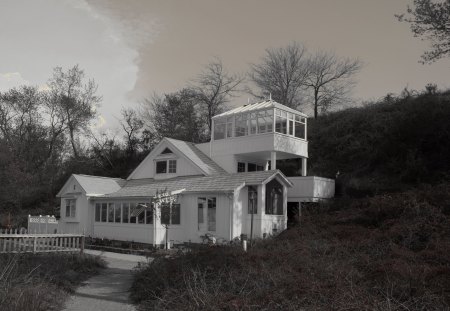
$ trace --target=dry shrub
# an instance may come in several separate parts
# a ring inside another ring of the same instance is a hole
[[[402,193],[375,196],[370,198],[337,201],[328,206],[324,205],[305,210],[301,225],[283,232],[276,238],[259,242],[246,253],[237,247],[223,247],[201,248],[174,259],[160,258],[136,272],[132,296],[142,310],[308,310],[449,310],[450,299],[450,219],[445,209],[450,202],[450,188],[448,183],[433,187],[425,187]]]
[[[105,267],[105,262],[98,257],[94,257],[86,255],[82,256],[75,254],[4,254],[0,256],[0,310],[5,311],[16,311],[57,310],[61,309],[65,298],[68,292],[72,292],[81,282],[97,272],[100,268]]]

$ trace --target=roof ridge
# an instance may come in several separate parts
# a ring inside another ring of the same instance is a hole
[[[78,176],[88,177],[97,178],[111,179],[120,180],[126,180],[119,177],[115,177],[99,176],[95,175],[79,174],[73,174],[71,175]]]

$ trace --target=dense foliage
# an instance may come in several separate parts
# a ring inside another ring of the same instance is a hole
[[[68,293],[73,291],[80,283],[98,272],[99,269],[105,267],[105,262],[98,257],[86,256],[81,256],[77,254],[2,254],[0,257],[0,310],[5,311],[35,311],[60,310],[64,302],[64,298]]]
[[[309,174],[326,176],[334,178],[339,171],[338,181],[342,183],[349,195],[365,195],[406,188],[423,182],[432,183],[445,179],[450,179],[450,94],[426,94],[396,98],[389,96],[379,102],[370,104],[364,107],[349,109],[323,116],[316,120],[310,120],[308,130],[309,142]]]

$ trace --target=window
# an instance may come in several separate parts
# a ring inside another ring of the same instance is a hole
[[[265,213],[269,215],[283,215],[283,186],[275,179],[266,184],[266,202]]]
[[[216,198],[208,198],[208,210],[207,214],[208,226],[208,231],[216,231]]]
[[[286,112],[278,109],[276,111],[275,127],[275,131],[279,133],[286,134],[287,134],[287,119]]]
[[[101,205],[100,203],[96,203],[95,206],[95,222],[100,222],[101,218]]]
[[[259,111],[258,114],[258,133],[267,133],[272,132],[273,124],[273,110],[269,110],[265,111]]]
[[[107,222],[107,203],[102,203],[101,208],[101,222]]]
[[[162,174],[167,173],[167,161],[157,161],[156,164],[156,173],[158,174]]]
[[[148,224],[152,224],[153,222],[153,206],[154,208],[153,202],[150,206],[150,203],[147,203],[147,206],[151,208],[147,208],[145,212],[145,223]]]
[[[216,197],[205,198],[207,197],[198,197],[198,231],[216,231]]]
[[[65,200],[66,206],[66,217],[70,217],[72,218],[76,216],[76,199],[67,199]]]
[[[250,116],[249,122],[250,128],[250,134],[256,134],[257,132],[257,115],[256,113],[252,113],[248,116]]]
[[[204,217],[206,202],[206,198],[198,198],[198,230],[203,230],[204,222]]]
[[[175,173],[176,173],[177,167],[177,160],[163,160],[161,161],[156,161],[156,174]]]
[[[306,118],[301,117],[297,115],[295,117],[295,126],[294,124],[295,129],[294,136],[298,138],[305,139],[306,139],[305,131],[306,129]]]
[[[114,207],[114,203],[109,203],[108,206],[108,222],[113,223],[114,221],[114,212],[115,208]]]
[[[169,173],[176,173],[177,161],[178,160],[169,160]]]
[[[247,115],[245,114],[241,115],[237,115],[235,118],[235,135],[236,137],[249,135],[248,134]]]
[[[129,203],[123,203],[122,206],[122,223],[129,223]]]
[[[136,211],[137,210],[136,203],[130,203],[130,223],[135,224],[137,220]]]
[[[245,172],[246,170],[246,163],[242,162],[238,162],[237,172]]]
[[[264,166],[260,165],[257,165],[257,166],[256,170],[259,171],[264,171]]]
[[[114,222],[117,223],[121,223],[121,213],[122,215],[121,209],[121,205],[120,203],[116,203],[115,205],[114,218]]]
[[[226,129],[226,125],[225,120],[215,120],[214,123],[214,140],[224,139],[225,137]]]
[[[233,118],[231,117],[229,118],[227,118],[227,138],[233,137]]]
[[[161,224],[170,225],[179,225],[180,223],[180,204],[171,204],[163,203],[165,204],[161,204]]]
[[[248,189],[248,213],[251,214],[257,214],[257,187],[251,186],[249,186]]]
[[[252,172],[256,171],[257,167],[257,165],[253,163],[249,163],[248,162],[247,167],[248,172]]]

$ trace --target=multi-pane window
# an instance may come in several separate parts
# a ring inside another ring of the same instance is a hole
[[[123,203],[122,206],[122,223],[129,223],[129,203]]]
[[[159,174],[172,173],[176,173],[177,164],[177,160],[173,159],[174,160],[164,160],[156,161],[156,173]]]
[[[215,197],[213,198],[208,198],[208,208],[207,215],[208,225],[208,231],[216,231],[216,199]]]
[[[114,203],[109,203],[108,206],[108,222],[113,223],[114,221],[114,209],[115,211]]]
[[[122,212],[121,207],[121,203],[117,203],[115,204],[114,215],[114,222],[117,223],[121,223],[121,216]]]
[[[161,224],[170,225],[179,225],[180,223],[180,204],[176,204],[174,203],[172,204],[165,203],[161,204]]]
[[[238,162],[237,172],[245,172],[246,170],[246,163],[244,162]]]
[[[214,140],[218,140],[223,139],[225,138],[226,128],[226,124],[225,120],[221,119],[218,119],[214,121]]]
[[[253,186],[249,186],[248,189],[248,213],[251,214],[257,214],[257,187]]]
[[[152,224],[153,222],[153,202],[151,205],[148,203],[147,202],[147,207],[151,207],[146,209],[145,214],[146,221],[144,222],[147,224]]]
[[[273,131],[273,109],[269,110],[261,111],[258,112],[258,133],[268,133]]]
[[[139,203],[137,206],[136,211],[135,211],[137,216],[137,220],[138,224],[145,224],[145,216],[146,204],[144,203]]]
[[[275,127],[275,131],[279,133],[286,134],[287,134],[287,115],[286,111],[280,110],[281,109],[276,109]]]
[[[66,205],[65,214],[66,217],[72,217],[72,218],[76,216],[76,199],[66,199],[65,201]]]
[[[171,160],[167,161],[169,162],[169,173],[176,173],[177,161],[178,160]]]
[[[257,121],[257,113],[250,113],[249,116],[250,134],[256,134],[257,132],[257,126],[258,128]]]
[[[306,139],[306,118],[295,115],[295,137],[303,139]]]
[[[235,118],[235,135],[236,137],[249,135],[248,134],[248,129],[247,118],[247,114],[243,114],[241,115],[237,115]]]
[[[227,118],[227,128],[226,126],[227,134],[227,138],[229,138],[233,137],[233,119],[234,118],[231,117]]]
[[[198,230],[203,230],[204,224],[204,218],[206,203],[206,198],[198,198]]]
[[[210,197],[208,198],[204,197],[198,197],[198,231],[216,231],[216,197]]]
[[[269,215],[283,215],[283,186],[275,179],[266,184],[266,202],[265,213]]]
[[[135,224],[137,221],[136,211],[137,209],[136,203],[130,203],[130,223]]]
[[[101,222],[107,222],[107,203],[102,203],[101,208]]]
[[[157,161],[156,164],[156,173],[159,174],[163,174],[167,173],[167,161],[165,160],[163,161]]]

